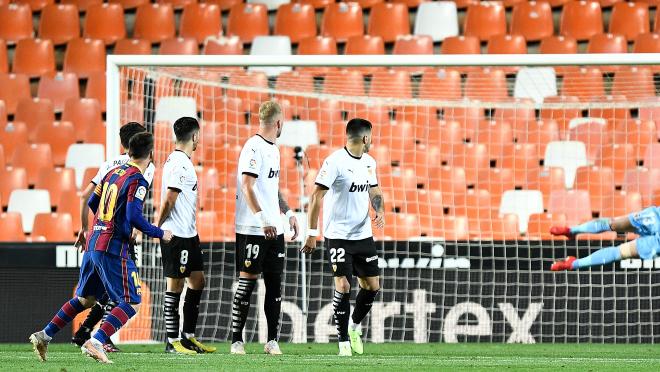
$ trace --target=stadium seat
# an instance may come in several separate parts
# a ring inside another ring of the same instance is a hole
[[[539,48],[539,52],[543,54],[576,54],[578,51],[578,47],[576,39],[570,36],[564,36],[561,35],[557,36],[550,36],[542,39]]]
[[[338,54],[337,48],[337,44],[334,38],[325,36],[313,36],[315,37],[310,37],[299,40],[297,51],[297,54],[302,55],[334,55]],[[308,67],[296,68],[299,70],[308,72],[316,76],[325,75],[331,71],[335,71],[338,69],[334,67]]]
[[[102,40],[106,44],[113,44],[126,37],[126,30],[124,22],[124,12],[121,4],[105,3],[104,4],[98,3],[90,6],[86,12],[83,37],[85,38],[98,39]]]
[[[374,36],[378,36],[382,38],[385,43],[394,42],[398,36],[410,34],[411,30],[409,19],[408,7],[405,4],[399,3],[384,2],[376,4],[371,8],[370,13],[368,27],[368,34]]]
[[[25,235],[24,230],[22,225],[21,214],[17,212],[9,212],[7,213],[0,213],[0,242],[25,242]]]
[[[455,37],[448,37],[443,40],[441,47],[441,54],[481,54],[480,43],[479,38],[472,36],[457,36]]]
[[[590,203],[589,192],[585,190],[563,190],[559,191],[553,191],[550,195],[549,204],[547,209],[550,214],[564,214],[566,217],[566,223],[570,226],[585,222],[592,219],[592,209]]]
[[[601,158],[597,164],[601,167],[608,167],[613,169],[614,173],[615,184],[619,186],[623,185],[625,181],[625,177],[627,170],[637,168],[637,157],[635,154],[640,150],[634,145],[629,143],[627,144],[618,144],[616,143],[611,146],[606,147],[602,149]],[[616,140],[619,136],[615,136]]]
[[[645,33],[639,35],[635,40],[633,47],[633,53],[660,53],[660,34],[652,33]]]
[[[430,36],[426,35],[408,35],[404,36],[399,36],[395,42],[393,49],[393,54],[400,54],[404,55],[409,54],[433,54],[433,41]]]
[[[60,2],[58,3],[65,4],[71,4],[77,6],[77,7],[81,13],[86,13],[91,6],[102,4],[104,0],[60,0]]]
[[[624,95],[606,95],[604,96],[594,98],[593,102],[599,104],[589,110],[587,114],[591,117],[605,119],[609,121],[616,120],[631,119],[631,112],[630,108],[624,107],[616,107],[615,105],[622,103],[624,104],[629,101]],[[620,66],[609,66],[614,69],[618,69]]]
[[[454,37],[459,35],[459,29],[457,8],[455,2],[449,1],[438,1],[434,2],[422,2],[417,10],[414,27],[413,35],[423,35],[430,36],[434,42],[441,41],[448,37]],[[442,19],[442,22],[438,22],[437,19]]]
[[[146,3],[139,6],[136,13],[134,26],[133,37],[147,40],[153,43],[159,43],[164,40],[175,37],[175,23],[173,7],[169,4],[154,4]]]
[[[660,168],[660,143],[654,142],[656,143],[652,143],[646,146],[643,155],[643,166],[647,168]]]
[[[74,228],[73,230],[72,217],[67,213],[37,213],[34,218],[34,223],[32,233],[33,237],[41,236],[45,237],[46,241],[53,242],[72,242],[76,240],[73,234]]]
[[[649,68],[644,66],[631,66],[631,67],[619,69],[615,74],[612,86],[612,94],[625,96],[628,99],[632,99],[636,100],[652,98],[656,97],[656,89],[654,83],[653,71]]]
[[[2,195],[2,200],[0,200],[0,208],[6,208],[9,201],[9,196],[13,190],[20,189],[27,189],[28,187],[26,170],[22,168],[12,167],[0,168],[0,175],[3,181],[0,185],[0,195]]]
[[[554,69],[550,67],[524,67],[519,69],[516,75],[514,89],[514,97],[518,99],[532,99],[534,103],[541,104],[545,98],[557,95],[556,75]]]
[[[149,1],[147,0],[109,0],[109,3],[116,3],[121,5],[125,9],[133,9],[145,4],[149,3]]]
[[[4,39],[10,45],[14,44],[20,40],[32,38],[33,34],[33,27],[32,14],[29,5],[14,3],[0,6],[0,39]]]
[[[501,202],[501,197],[504,192],[508,190],[514,190],[517,186],[514,177],[514,171],[509,168],[488,168],[479,173],[479,177],[475,186],[477,188],[487,190],[491,196],[491,206],[499,206]],[[522,184],[518,186],[522,188]]]
[[[601,149],[608,146],[612,143],[612,134],[606,119],[593,117],[594,118],[577,118],[570,121],[569,125],[569,129],[565,134],[565,140],[582,142],[586,148],[588,161],[591,165],[599,158]]]
[[[642,202],[642,196],[638,192],[616,191],[611,198],[611,204],[609,202],[601,212],[601,217],[618,217],[623,216],[640,211],[644,208],[644,204]],[[653,205],[657,205],[654,201]]]
[[[179,36],[185,38],[194,38],[198,44],[202,44],[207,37],[218,37],[222,35],[221,10],[219,6],[215,4],[195,3],[191,3],[184,7],[179,26]]]
[[[559,214],[545,213],[537,213],[530,215],[526,236],[527,239],[542,240],[566,240],[566,237],[562,236],[555,236],[549,233],[552,226],[564,226],[567,224],[565,215],[560,213]]]
[[[51,213],[51,206],[49,194],[47,190],[38,190],[16,189],[10,193],[7,212],[16,212],[21,214],[23,228],[25,233],[29,233],[32,232],[34,219],[35,215],[42,213]]]
[[[65,162],[66,153],[70,145],[76,143],[76,134],[72,123],[64,121],[57,121],[55,122],[42,123],[36,128],[35,139],[35,143],[48,143],[51,148],[53,164],[57,166],[63,166]]]
[[[635,40],[640,34],[644,34],[650,32],[649,8],[648,4],[640,2],[619,2],[614,5],[611,14],[609,24],[609,31],[610,33],[623,35],[627,40]]]
[[[503,146],[502,151],[502,155],[497,163],[497,167],[517,169],[526,169],[539,167],[540,161],[538,146],[534,143],[516,143]]]
[[[0,39],[0,74],[4,74],[8,73],[9,69],[9,59],[7,51],[7,47],[5,41]]]
[[[36,128],[43,123],[51,123],[55,118],[54,106],[50,100],[35,98],[33,99],[24,99],[19,102],[16,109],[15,120],[20,122],[25,123],[28,133],[28,140],[33,142],[36,132]]]
[[[358,36],[350,37],[347,41],[344,53],[347,54],[385,54],[384,50],[384,46],[383,39],[377,36],[363,35],[365,36]]]
[[[506,18],[504,6],[498,2],[479,2],[481,3],[470,4],[467,9],[463,27],[465,36],[474,36],[483,41],[497,35],[506,34]]]
[[[239,55],[243,54],[243,45],[238,37],[235,36],[231,37],[206,38],[203,49],[203,54],[209,54],[232,55]]]
[[[96,73],[89,76],[86,89],[85,97],[95,99],[99,102],[101,106],[102,112],[105,112],[106,102],[106,85],[105,73]]]
[[[526,232],[530,215],[544,212],[543,201],[543,197],[540,191],[536,190],[508,190],[503,193],[499,210],[499,215],[514,214],[518,216],[519,230],[522,234]]]
[[[413,237],[418,237],[422,235],[422,230],[420,226],[419,217],[414,214],[398,213],[393,216],[393,221],[390,223],[385,225],[384,231],[384,235],[396,241],[406,241]]]
[[[461,85],[461,74],[455,70],[450,70],[440,69],[436,71],[430,71],[422,75],[421,81],[419,85],[419,98],[426,99],[453,99],[458,100],[462,98]]]
[[[66,192],[76,192],[77,190],[75,178],[75,173],[73,169],[65,168],[44,168],[39,172],[35,188],[40,189],[48,190],[52,207],[57,207],[63,193]]]
[[[6,161],[4,151],[4,149],[2,145],[0,145],[0,169],[5,169],[6,167]],[[0,193],[0,197],[2,196]]]
[[[227,34],[230,36],[234,35],[239,37],[243,43],[252,43],[255,37],[260,36],[265,36],[269,34],[268,10],[266,6],[262,4],[246,4],[240,3],[233,6],[230,10],[227,25]]]
[[[147,55],[151,54],[152,49],[149,41],[142,39],[119,39],[115,44],[112,55],[113,54],[123,55],[128,54]]]
[[[52,102],[55,112],[60,112],[64,109],[65,101],[72,99],[77,99],[80,97],[78,77],[73,73],[58,73],[54,75],[46,75],[42,76],[39,82],[37,96],[41,99],[47,99]]]
[[[38,36],[43,39],[48,39],[52,41],[54,45],[58,45],[65,44],[72,39],[80,37],[80,23],[78,9],[75,5],[59,4],[52,4],[44,7],[41,12]]]
[[[480,172],[490,167],[490,158],[487,145],[476,143],[468,143],[463,146],[463,149],[458,149],[450,163],[454,167],[464,168],[467,185],[473,185],[477,183],[479,171]]]
[[[574,183],[576,172],[579,167],[588,166],[589,164],[586,147],[584,143],[577,141],[556,141],[548,143],[544,158],[544,167],[558,167],[564,169],[565,177],[565,187],[568,189],[572,188]]]
[[[102,123],[102,115],[99,102],[95,99],[82,98],[80,99],[69,99],[65,101],[64,108],[62,114],[62,121],[71,122],[75,129],[76,137],[76,141],[81,141],[88,128],[99,128]]]
[[[506,100],[508,97],[506,77],[503,70],[496,69],[484,68],[485,69],[469,72],[465,84],[465,97],[472,99],[486,101],[488,102]]]
[[[520,35],[496,35],[488,40],[487,49],[487,54],[526,54],[527,52],[526,41],[524,37]]]
[[[69,147],[65,163],[65,168],[73,168],[76,173],[76,184],[79,190],[82,185],[85,169],[94,167],[98,168],[104,160],[105,150],[103,144],[74,144]]]
[[[614,172],[612,168],[592,167],[582,167],[577,170],[575,188],[578,190],[586,190],[589,195],[591,208],[592,212],[599,212],[600,214],[612,204],[612,196],[615,191],[615,185]]]
[[[15,149],[12,160],[12,166],[25,169],[27,178],[28,185],[35,185],[38,179],[39,173],[42,169],[48,169],[53,167],[53,163],[51,149],[50,145],[45,143],[39,144],[20,145]]]
[[[16,0],[15,2],[19,4],[27,4],[33,12],[38,12],[42,10],[46,6],[54,3],[54,0]]]
[[[12,65],[12,73],[24,74],[30,77],[37,77],[46,74],[51,74],[55,72],[55,59],[53,43],[49,40],[37,39],[23,39],[18,41],[16,47]]]
[[[540,116],[543,119],[550,119],[555,121],[558,126],[558,128],[561,138],[568,128],[569,123],[572,119],[581,117],[581,110],[575,107],[580,101],[578,97],[572,96],[561,96],[551,97],[553,96],[544,98],[544,103],[551,103],[555,104],[562,103],[566,103],[572,105],[565,108],[551,108],[541,107]]]
[[[173,8],[177,10],[183,9],[186,6],[192,4],[196,4],[198,0],[157,0],[156,3],[167,4],[172,5]]]
[[[588,67],[583,67],[581,68],[567,71],[564,75],[563,84],[561,94],[565,96],[572,96],[577,97],[582,101],[588,101],[592,100],[596,97],[601,97],[605,95],[605,90],[602,72],[598,68]]]
[[[292,47],[290,39],[286,36],[255,36],[251,44],[250,55],[292,55]],[[284,72],[290,71],[293,69],[289,66],[276,66],[272,67],[249,67],[247,71],[263,71],[269,76],[276,76]]]
[[[385,71],[377,71],[372,78],[369,96],[376,97],[412,98],[412,89],[410,76],[407,72],[398,70],[389,70]]]
[[[26,75],[20,74],[6,74],[0,73],[0,100],[4,102],[7,114],[13,115],[16,111],[17,106],[19,101],[31,97],[30,92],[30,84],[29,79]]]
[[[93,74],[105,71],[106,58],[105,45],[102,40],[90,39],[74,39],[68,43],[64,57],[64,71],[76,73],[80,78],[86,78]]]
[[[553,35],[554,30],[552,12],[550,5],[544,1],[524,1],[514,5],[511,15],[510,33],[516,35],[522,35],[527,41],[538,41]]]
[[[217,216],[215,211],[201,211],[197,213],[197,220],[196,218],[199,233],[200,241],[205,242],[210,242],[219,240],[220,239],[215,237],[218,232],[217,226],[219,226],[219,219]]]
[[[297,44],[303,39],[316,36],[317,29],[316,22],[316,17],[313,6],[307,4],[292,3],[281,5],[277,10],[274,28],[274,34],[288,36],[293,44]]]
[[[634,151],[630,155],[634,160],[636,162],[643,159],[647,146],[657,144],[658,142],[658,134],[656,125],[654,121],[647,119],[639,119],[631,120],[619,120],[615,121],[614,131],[613,135],[614,139],[614,143],[623,145],[630,144],[634,146]]]
[[[332,3],[327,6],[324,11],[321,26],[321,35],[333,37],[339,42],[346,42],[347,39],[354,36],[360,36],[364,34],[363,13],[361,8],[357,3],[345,2]]]
[[[601,8],[599,3],[595,1],[577,0],[579,1],[571,1],[565,4],[562,9],[560,24],[560,35],[570,36],[580,41],[588,40],[592,36],[603,32],[603,22]]]
[[[626,171],[623,189],[624,191],[641,193],[643,204],[645,206],[652,205],[656,193],[659,188],[660,180],[660,168],[638,168],[636,169],[630,169]]]
[[[27,128],[25,124],[20,122],[14,122],[3,125],[0,129],[0,144],[4,149],[6,165],[11,165],[13,154],[16,148],[28,143],[28,139]]]
[[[622,35],[617,35],[609,33],[607,34],[597,34],[592,36],[589,40],[587,48],[587,53],[627,53],[627,43],[626,38]]]
[[[161,42],[159,50],[159,54],[164,55],[195,55],[199,54],[199,48],[197,42],[194,38],[187,38],[177,37],[179,38],[166,39]]]
[[[468,136],[473,142],[485,144],[488,146],[488,155],[490,161],[500,159],[502,160],[504,148],[509,145],[513,144],[513,132],[510,124],[507,122],[492,120],[484,120],[479,122],[474,133],[470,133],[470,128],[468,128]]]

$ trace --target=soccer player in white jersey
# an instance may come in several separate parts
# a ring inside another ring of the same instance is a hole
[[[256,135],[247,140],[240,154],[237,175],[236,228],[236,269],[239,274],[239,283],[233,300],[232,315],[232,342],[230,350],[232,354],[245,354],[242,333],[249,310],[251,294],[256,284],[258,274],[262,274],[265,287],[264,310],[268,327],[268,341],[263,349],[265,353],[275,355],[282,354],[278,342],[278,337],[281,306],[281,284],[285,258],[284,229],[280,213],[286,214],[290,226],[294,233],[293,239],[297,238],[298,222],[279,192],[280,154],[275,142],[282,129],[282,114],[280,106],[276,102],[269,101],[262,104],[259,109],[259,129]]]
[[[316,186],[311,196],[308,214],[308,229],[306,241],[301,251],[305,253],[312,253],[316,247],[316,242],[319,231],[317,225],[322,200],[324,204],[323,231],[326,251],[334,277],[335,289],[333,302],[335,322],[337,326],[340,356],[351,356],[353,351],[358,354],[363,354],[360,324],[368,313],[380,288],[377,250],[373,239],[372,224],[369,214],[369,204],[375,210],[373,221],[377,228],[384,227],[384,208],[383,195],[377,181],[375,160],[367,153],[372,142],[372,124],[367,120],[356,118],[349,121],[346,128],[347,142],[344,148],[336,151],[326,158],[316,178]],[[357,277],[360,289],[357,296],[350,326],[349,322],[351,277],[354,273]]]
[[[86,236],[88,230],[88,219],[89,209],[87,202],[92,193],[97,186],[111,170],[128,162],[131,159],[127,152],[130,139],[136,134],[144,132],[147,129],[137,122],[129,122],[121,127],[119,133],[121,144],[125,152],[116,157],[108,160],[101,164],[97,173],[83,191],[81,195],[81,207],[80,212],[82,225],[75,245],[83,250],[85,246]],[[104,318],[104,316],[110,313],[115,304],[107,299],[97,299],[99,300],[91,309],[88,315],[72,338],[72,342],[81,347],[91,336],[91,332],[96,324]],[[154,163],[150,163],[144,174],[146,181],[151,185],[155,171]],[[119,351],[111,341],[104,345],[105,352],[115,352]],[[93,265],[87,254],[84,254],[81,266],[88,265]]]
[[[194,165],[191,159],[192,154],[197,148],[200,137],[200,126],[197,120],[191,117],[183,117],[176,120],[173,126],[176,139],[174,152],[169,155],[163,167],[161,201],[158,226],[173,232],[173,239],[167,243],[161,242],[163,270],[167,283],[164,298],[164,313],[167,335],[166,352],[188,354],[214,352],[217,348],[204,345],[195,338],[195,332],[199,311],[199,306],[205,283],[202,252],[196,226],[196,222],[198,181]],[[179,322],[179,304],[185,281],[187,285],[183,308],[183,327],[180,333]]]

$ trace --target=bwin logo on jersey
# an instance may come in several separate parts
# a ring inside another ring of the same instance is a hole
[[[368,191],[369,189],[369,185],[368,183],[366,184],[357,185],[354,183],[352,183],[349,189],[349,192],[361,192]]]
[[[274,170],[271,168],[269,172],[268,178],[280,177],[279,176],[280,170]]]

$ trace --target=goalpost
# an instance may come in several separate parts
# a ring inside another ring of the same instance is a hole
[[[660,54],[335,56],[108,56],[107,89],[107,157],[119,153],[118,128],[127,121],[142,121],[156,136],[155,160],[157,171],[146,211],[152,220],[160,200],[160,167],[173,148],[172,122],[182,115],[199,118],[203,136],[192,161],[198,166],[199,202],[198,228],[203,242],[207,279],[198,326],[201,339],[226,341],[231,331],[231,302],[235,284],[233,219],[238,151],[259,124],[256,109],[263,100],[274,99],[282,105],[286,124],[279,143],[281,154],[280,185],[304,230],[306,201],[323,157],[344,145],[344,125],[352,117],[365,117],[374,123],[374,144],[370,152],[377,160],[379,183],[385,194],[387,228],[376,232],[383,288],[365,324],[365,337],[372,342],[404,341],[421,342],[658,342],[660,294],[653,285],[659,278],[660,260],[629,260],[602,268],[566,273],[549,273],[550,262],[568,255],[584,256],[603,246],[618,244],[635,236],[581,236],[577,243],[548,236],[548,226],[627,214],[660,201],[660,127],[657,73]],[[332,280],[322,247],[306,258],[298,252],[299,242],[289,242],[283,287],[281,340],[295,342],[328,342],[336,340],[332,316]],[[146,240],[139,251],[140,274],[150,293],[148,319],[138,325],[151,341],[165,339],[161,297],[165,288],[158,245]],[[263,286],[258,286],[246,327],[246,341],[266,341],[266,327],[263,312]]]

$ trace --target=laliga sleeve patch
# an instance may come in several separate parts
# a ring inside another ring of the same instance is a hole
[[[251,159],[249,163],[249,168],[252,169],[256,169],[256,165],[257,163],[255,159]]]
[[[146,195],[147,191],[147,189],[143,186],[139,186],[137,190],[136,189],[135,197],[138,199],[143,201]]]

